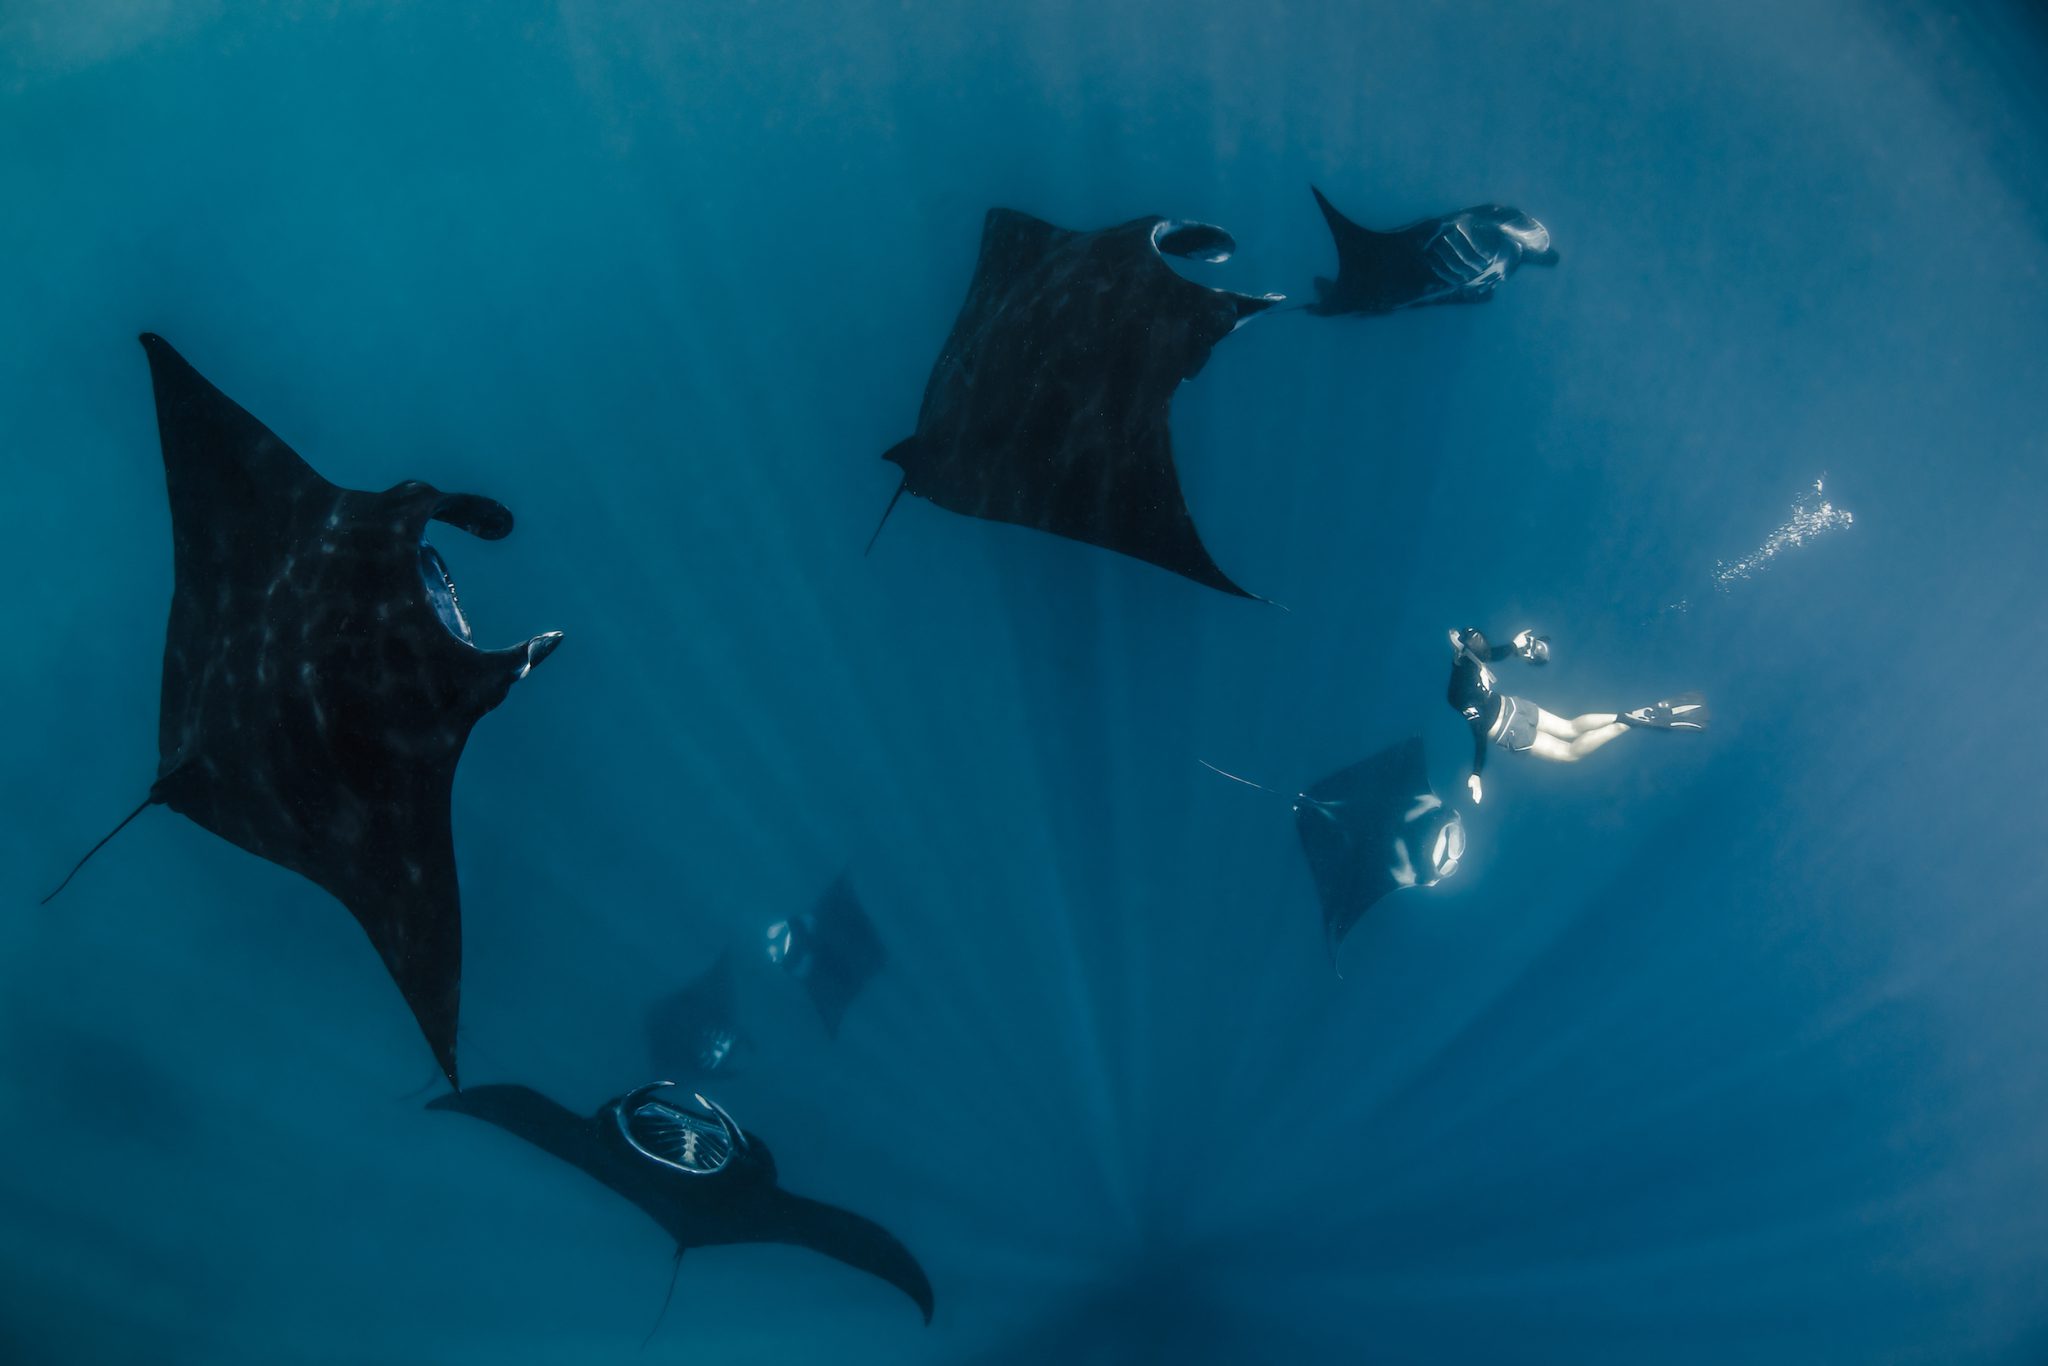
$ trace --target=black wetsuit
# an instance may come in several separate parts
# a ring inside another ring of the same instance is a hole
[[[1447,701],[1470,725],[1474,738],[1473,777],[1482,773],[1491,743],[1490,734],[1505,704],[1505,696],[1490,686],[1489,675],[1470,647],[1458,649],[1455,655],[1447,691]],[[1485,664],[1497,663],[1519,652],[1512,644],[1486,646],[1481,635]]]

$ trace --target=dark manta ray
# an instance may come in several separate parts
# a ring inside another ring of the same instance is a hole
[[[1516,209],[1498,205],[1482,205],[1385,232],[1368,229],[1346,218],[1315,187],[1311,188],[1332,232],[1339,262],[1338,279],[1316,278],[1317,301],[1306,307],[1314,314],[1380,314],[1418,305],[1485,302],[1521,263],[1554,265],[1559,257],[1543,224]]]
[[[1383,897],[1402,888],[1433,885],[1455,872],[1466,845],[1461,817],[1430,790],[1421,737],[1410,737],[1323,778],[1293,799],[1296,828],[1322,904],[1326,938],[1332,954],[1360,918]]]
[[[904,472],[894,500],[906,491],[963,514],[1031,527],[1131,555],[1232,595],[1251,596],[1222,573],[1201,543],[1180,488],[1170,443],[1169,410],[1175,387],[1201,370],[1215,344],[1282,296],[1254,297],[1201,286],[1174,272],[1160,253],[1220,262],[1234,251],[1235,241],[1219,227],[1150,217],[1094,232],[1068,231],[1014,210],[996,208],[986,216],[979,259],[967,297],[928,381],[915,434],[884,454]]]
[[[445,493],[416,480],[376,493],[331,485],[263,425],[203,378],[161,337],[141,337],[152,371],[173,530],[175,577],[162,674],[158,773],[140,810],[161,802],[241,848],[301,874],[337,896],[362,925],[412,1010],[443,1072],[454,1085],[461,955],[459,896],[449,813],[453,775],[470,730],[561,638],[552,632],[497,652],[476,648],[440,557],[422,536],[434,519],[492,541],[510,534],[512,513],[487,497]]]
[[[767,932],[769,959],[802,984],[831,1036],[836,1037],[845,1012],[867,983],[887,962],[887,953],[872,922],[843,874],[822,894],[812,911],[772,925]]]
[[[1322,903],[1327,939],[1333,952],[1364,913],[1386,895],[1406,887],[1431,886],[1454,873],[1466,847],[1461,817],[1430,790],[1421,737],[1410,737],[1321,779],[1299,795],[1293,808],[1297,830]]]
[[[645,1212],[676,1241],[678,1262],[688,1248],[748,1243],[782,1243],[808,1248],[886,1281],[910,1297],[929,1323],[935,1302],[929,1280],[911,1253],[880,1225],[845,1210],[781,1190],[774,1160],[764,1142],[742,1131],[720,1106],[697,1095],[694,1108],[655,1095],[674,1084],[660,1081],[608,1102],[589,1117],[581,1116],[523,1085],[485,1085],[430,1100],[428,1109],[456,1111],[492,1123],[581,1170]]]
[[[709,968],[678,991],[663,999],[650,1011],[647,1026],[650,1049],[658,1067],[672,1068],[694,1078],[718,1073],[727,1077],[736,1073],[736,1057],[749,1043],[740,1028],[731,950],[727,948]]]

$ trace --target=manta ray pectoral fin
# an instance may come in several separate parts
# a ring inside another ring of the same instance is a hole
[[[1327,198],[1318,187],[1312,184],[1311,192],[1333,233],[1337,233],[1354,226]]]
[[[1329,201],[1318,188],[1312,185],[1311,190],[1325,218],[1340,257],[1340,274],[1342,273],[1344,248],[1347,243],[1355,243],[1362,239],[1389,239],[1397,235],[1370,229],[1348,218]]]
[[[513,514],[506,506],[490,498],[474,494],[448,494],[440,498],[429,515],[432,519],[454,526],[484,540],[493,541],[509,536],[514,524]]]
[[[896,1238],[874,1221],[841,1208],[775,1189],[756,1211],[757,1224],[751,1240],[773,1242],[804,1247],[886,1282],[905,1294],[918,1307],[925,1323],[930,1324],[936,1302],[929,1279],[912,1253]]]

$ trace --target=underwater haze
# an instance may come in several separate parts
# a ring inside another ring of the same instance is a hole
[[[754,0],[254,4],[8,0],[0,4],[0,712],[9,720],[0,863],[0,1361],[185,1363],[2014,1363],[2048,1362],[2048,731],[2048,535],[2048,27],[2027,6],[1864,0],[1596,3]],[[159,332],[336,484],[378,490],[408,477],[500,498],[519,519],[504,543],[438,536],[481,644],[564,630],[564,645],[475,730],[453,791],[464,908],[463,1082],[526,1082],[581,1112],[653,1078],[647,1011],[734,944],[755,1054],[709,1093],[772,1144],[786,1186],[877,1219],[914,1251],[937,1292],[932,1325],[883,1282],[787,1246],[692,1250],[656,1337],[673,1244],[631,1206],[504,1133],[423,1107],[444,1085],[377,954],[331,896],[163,809],[142,815],[46,907],[35,904],[151,782],[172,542],[142,330]],[[1563,259],[1516,275],[1486,307],[1252,319],[1176,397],[1172,423],[1187,501],[1218,564],[1280,611],[1093,547],[904,500],[862,558],[900,472],[879,456],[909,433],[996,204],[1083,229],[1155,214],[1224,225],[1238,255],[1182,274],[1303,302],[1336,261],[1308,186],[1378,227],[1493,201],[1539,216]],[[1410,733],[1425,736],[1436,790],[1460,794],[1471,738],[1443,699],[1448,627],[1548,633],[1557,657],[1533,688],[1555,711],[1610,710],[1697,687],[1714,703],[1706,735],[1633,734],[1573,767],[1494,758],[1457,877],[1380,902],[1331,959],[1287,804],[1204,771],[1202,759],[1287,792]],[[762,937],[848,873],[890,959],[830,1039]]]

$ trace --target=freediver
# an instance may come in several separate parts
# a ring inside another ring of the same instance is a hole
[[[1498,691],[1491,665],[1515,656],[1534,666],[1546,665],[1550,657],[1549,639],[1524,629],[1507,646],[1491,646],[1477,628],[1449,631],[1454,657],[1447,694],[1448,704],[1466,720],[1474,735],[1474,758],[1466,787],[1475,806],[1483,800],[1482,774],[1489,747],[1495,744],[1511,753],[1528,753],[1553,762],[1574,763],[1632,728],[1703,732],[1709,717],[1703,696],[1693,691],[1622,713],[1588,713],[1565,720],[1530,700]]]

